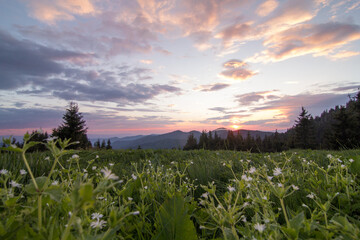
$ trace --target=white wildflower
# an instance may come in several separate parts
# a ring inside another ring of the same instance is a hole
[[[206,192],[202,194],[201,197],[206,198],[208,198],[209,193],[207,192]]]
[[[1,169],[0,172],[0,174],[4,175],[8,174],[8,170],[5,169]]]
[[[283,187],[283,184],[282,183],[278,183],[277,185],[279,188]]]
[[[342,159],[341,161],[338,157],[337,160],[339,163],[342,163]]]
[[[256,168],[255,167],[251,167],[249,171],[247,171],[251,174],[255,172],[256,170]]]
[[[333,158],[334,157],[330,154],[328,154],[327,157],[327,158],[331,159],[329,158]]]
[[[73,157],[72,158],[74,159],[78,159],[79,157],[79,155],[75,154],[71,156]]]
[[[128,200],[131,201],[133,200],[133,198],[129,197],[128,196]]]
[[[245,223],[247,222],[247,220],[245,216],[246,215],[242,215],[241,220],[242,221]]]
[[[205,229],[206,227],[202,225],[201,226],[200,224],[199,229]]]
[[[248,182],[249,181],[253,180],[253,178],[249,176],[248,178],[246,175],[242,175],[242,177],[241,178],[246,181]]]
[[[274,176],[268,176],[267,178],[271,181],[273,177]]]
[[[315,194],[311,192],[311,193],[306,196],[307,197],[311,199],[314,199],[315,195]]]
[[[148,188],[148,186],[144,186],[144,189],[147,190]]]
[[[58,180],[56,180],[52,182],[51,185],[58,185],[59,184]]]
[[[294,190],[299,190],[299,187],[294,185],[293,183],[292,185],[291,185]]]
[[[98,220],[103,217],[103,214],[97,213],[92,213],[91,216],[92,219],[97,219]]]
[[[278,175],[282,174],[282,170],[280,168],[276,167],[273,172],[274,177],[275,176],[279,176]]]
[[[21,175],[26,175],[27,173],[27,171],[23,169],[21,169],[20,172]]]
[[[341,168],[345,168],[346,167],[343,163],[341,166]]]
[[[46,159],[43,159],[49,161],[50,159],[50,157],[48,156],[44,158]]]
[[[231,192],[235,191],[235,188],[231,186],[226,187],[228,188],[229,192]]]
[[[266,196],[263,196],[262,199],[264,200],[268,200]]]
[[[302,206],[305,207],[309,207],[307,205],[303,203]]]
[[[44,140],[48,141],[46,142],[49,142],[57,139],[59,137],[50,137]]]
[[[106,166],[105,168],[100,171],[104,174],[104,178],[107,179],[111,179],[115,180],[118,179],[118,176],[117,176],[110,171],[112,170],[109,170]]]
[[[139,215],[141,213],[138,211],[134,211],[136,212],[132,212],[132,215]]]
[[[96,170],[97,168],[98,167],[94,166],[93,165],[92,170]]]
[[[103,220],[99,220],[99,218],[97,221],[91,222],[90,226],[93,228],[97,228],[101,229],[105,226],[107,222]]]
[[[244,208],[248,206],[249,204],[250,206],[249,202],[244,202],[243,206],[242,207]]]
[[[254,229],[258,230],[261,234],[265,229],[265,226],[266,225],[257,223],[254,225]]]
[[[109,166],[114,166],[114,163],[109,163]]]
[[[85,169],[83,169],[83,172],[87,173],[87,170]]]
[[[96,159],[99,158],[98,154],[97,156],[96,154]]]
[[[138,177],[134,174],[132,174],[131,176],[135,181],[137,178]]]
[[[21,188],[22,185],[18,183],[17,182],[12,180],[11,182],[10,180],[10,184],[12,187],[16,187]]]
[[[226,166],[226,163],[224,161],[223,166]]]
[[[349,159],[350,164],[351,163],[355,161],[353,159]]]

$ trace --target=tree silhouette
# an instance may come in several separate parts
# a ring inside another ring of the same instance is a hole
[[[187,141],[184,147],[183,146],[183,150],[192,150],[197,149],[197,141],[193,134],[191,133],[188,137]]]
[[[306,111],[304,107],[302,107],[302,110],[297,120],[296,119],[295,134],[295,147],[306,149],[311,148],[311,149],[315,147],[314,126],[313,119],[311,115]]]
[[[63,123],[57,128],[53,129],[52,136],[57,137],[61,139],[70,138],[72,142],[78,141],[80,143],[73,145],[71,145],[70,148],[83,148],[83,149],[91,147],[91,144],[86,135],[87,131],[86,123],[81,113],[79,113],[79,109],[78,105],[74,102],[70,102],[69,106],[66,110],[66,112],[63,117]]]

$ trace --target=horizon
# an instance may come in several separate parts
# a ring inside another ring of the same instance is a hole
[[[92,0],[36,0],[26,1],[16,0],[3,2],[0,11],[0,124],[0,136],[21,136],[27,131],[42,129],[49,133],[62,123],[62,117],[70,101],[77,103],[87,125],[89,138],[130,136],[168,133],[178,130],[185,132],[215,129],[222,127],[235,131],[242,129],[275,132],[283,132],[292,127],[303,106],[313,117],[318,116],[324,111],[347,102],[349,97],[358,92],[360,87],[360,5],[359,1],[325,0],[305,0],[221,1],[163,0],[103,2]]]

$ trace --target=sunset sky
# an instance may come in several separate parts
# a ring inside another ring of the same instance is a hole
[[[169,132],[173,131],[210,130],[218,128],[283,131],[292,126],[303,105],[314,117],[329,108],[347,103],[348,95],[355,94],[360,86],[360,1],[309,0],[268,0],[262,1],[230,0],[117,0],[1,0],[0,8],[0,135],[21,135],[27,131],[41,128],[49,132],[60,124],[67,105],[73,100],[78,103],[89,128],[89,136],[120,136]]]

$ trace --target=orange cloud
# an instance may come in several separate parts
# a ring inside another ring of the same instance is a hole
[[[278,2],[275,0],[268,0],[263,3],[257,8],[256,12],[258,15],[263,17],[268,15],[276,9],[278,5]]]
[[[220,76],[230,79],[239,80],[245,80],[257,74],[258,73],[248,69],[248,64],[240,60],[233,59],[235,60],[230,60],[224,63],[223,66],[226,69],[220,73]]]
[[[344,51],[341,51],[333,55],[330,55],[330,58],[333,60],[335,60],[347,58],[354,56],[360,55],[360,52],[348,51],[342,50]]]
[[[90,0],[54,0],[56,1],[48,0],[31,0],[27,2],[27,3],[31,11],[31,15],[35,18],[41,21],[51,24],[59,20],[70,20],[74,19],[74,15],[80,15],[91,14],[96,12],[94,5],[92,4]]]

